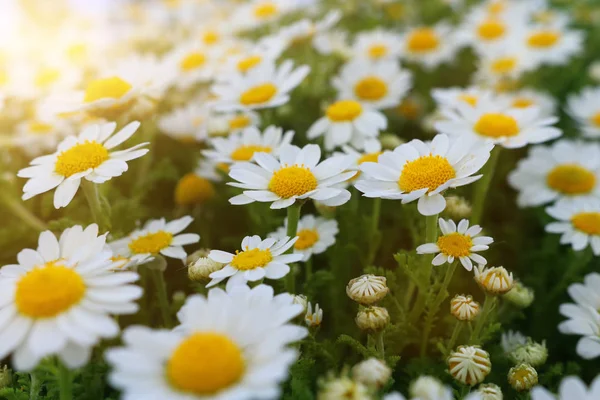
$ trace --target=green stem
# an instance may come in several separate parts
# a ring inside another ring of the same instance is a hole
[[[372,265],[375,259],[379,244],[379,234],[378,230],[381,210],[381,198],[375,198],[373,201],[373,209],[371,217],[369,235],[368,242],[369,240],[369,253],[367,262],[367,266]]]
[[[295,203],[287,208],[287,236],[291,239],[296,237],[299,218],[300,218],[300,214],[301,204],[297,201]],[[286,287],[287,292],[292,294],[295,293],[295,278],[293,269],[291,269],[287,276],[285,281]],[[286,253],[292,253],[294,249],[293,245]]]
[[[433,256],[421,256],[424,263],[423,268],[424,274],[422,283],[424,283],[426,289],[420,286],[418,296],[414,307],[410,314],[411,321],[416,323],[416,319],[419,318],[424,310],[431,283],[432,263]],[[437,232],[438,214],[430,216],[426,216],[426,222],[425,237],[422,243],[436,243],[438,231]]]
[[[168,299],[166,283],[164,277],[164,273],[159,269],[153,269],[152,274],[155,284],[157,292],[157,296],[162,317],[165,327],[170,328],[173,326],[173,321],[171,316],[169,300]]]
[[[470,220],[471,224],[474,225],[479,224],[484,210],[485,202],[487,195],[495,170],[501,149],[501,146],[495,146],[490,155],[490,158],[481,170],[482,176],[474,185],[473,203],[472,212]]]
[[[92,216],[93,221],[99,225],[100,231],[109,227],[106,224],[105,226],[106,220],[103,213],[98,190],[97,184],[90,181],[84,179],[82,181],[82,185],[86,199],[90,209]]]
[[[479,337],[491,311],[494,307],[496,302],[496,296],[492,296],[488,294],[486,294],[483,306],[480,314],[477,319],[475,326],[471,334],[469,342],[472,344],[480,344],[481,338]]]
[[[305,266],[305,281],[307,282],[311,279],[312,275],[312,256],[306,261]]]
[[[461,331],[462,331],[463,324],[461,321],[457,321],[455,325],[449,341],[447,347],[448,352],[452,351],[457,341]]]
[[[60,400],[73,400],[72,387],[72,373],[63,363],[59,361],[58,370],[58,377],[60,393]]]
[[[0,190],[0,199],[4,204],[12,213],[14,215],[23,221],[27,225],[33,229],[37,231],[43,231],[48,229],[45,223],[37,217],[28,209],[24,205],[19,199],[14,198],[8,194]]]
[[[378,353],[379,358],[382,360],[386,359],[385,358],[384,336],[383,331],[381,331],[376,334],[376,346]]]
[[[149,142],[149,152],[144,156],[140,158],[137,180],[135,185],[135,189],[138,190],[142,188],[146,183],[147,176],[151,168],[153,160],[154,149],[156,140],[156,136],[158,132],[158,127],[154,121],[148,121],[144,124],[142,124],[143,130],[144,141]]]
[[[34,370],[30,374],[30,385],[29,400],[37,400],[38,398],[41,387],[41,383],[39,380]]]

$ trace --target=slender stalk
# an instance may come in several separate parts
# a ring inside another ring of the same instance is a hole
[[[93,221],[98,224],[101,230],[109,227],[105,224],[107,220],[102,210],[98,189],[96,184],[90,181],[84,179],[82,181],[82,185],[87,202],[91,212]]]
[[[312,275],[312,255],[311,258],[308,259],[305,264],[305,281],[307,282],[311,279]]]
[[[28,209],[24,205],[19,199],[14,198],[8,194],[0,191],[0,201],[11,211],[13,215],[17,217],[27,225],[33,229],[37,231],[43,231],[48,229],[45,223],[36,216]]]
[[[157,292],[157,296],[162,317],[165,327],[170,328],[173,326],[173,322],[170,310],[170,306],[168,297],[167,293],[167,289],[163,271],[156,269],[151,270]]]
[[[299,218],[300,218],[300,214],[301,204],[297,202],[287,208],[287,235],[290,239],[296,237]],[[293,268],[288,274],[285,281],[286,289],[288,293],[295,293],[295,278]],[[286,253],[292,253],[294,248],[293,245]]]
[[[437,227],[438,215],[433,215],[431,216],[426,216],[426,225],[425,236],[423,243],[437,243]],[[411,312],[410,319],[416,323],[416,319],[420,317],[425,307],[427,296],[429,291],[420,289],[414,308]],[[424,263],[423,268],[424,271],[423,280],[428,290],[431,284],[432,263],[433,256],[423,256],[422,259]]]
[[[452,333],[447,346],[447,350],[450,352],[452,351],[461,332],[464,324],[460,321],[458,321],[455,325]]]
[[[58,376],[60,395],[60,400],[73,400],[72,385],[72,381],[73,377],[71,372],[63,363],[59,361],[58,370]]]
[[[492,151],[489,159],[480,172],[484,175],[475,183],[474,188],[472,214],[470,219],[471,225],[479,224],[484,210],[485,202],[490,184],[494,175],[499,156],[501,150],[501,146],[496,146]]]
[[[379,237],[378,233],[379,223],[381,211],[381,198],[374,198],[373,201],[373,209],[371,217],[368,242],[369,240],[369,253],[366,266],[372,265],[375,259],[379,244]]]
[[[29,400],[37,400],[39,396],[39,394],[41,387],[42,382],[38,380],[38,378],[34,370],[30,374],[30,385]]]
[[[139,166],[137,180],[135,185],[135,189],[140,189],[145,185],[148,173],[151,169],[151,167],[153,160],[154,149],[156,140],[155,139],[158,132],[158,127],[154,121],[149,121],[142,126],[144,141],[149,142],[149,152],[139,160]]]
[[[386,359],[385,358],[385,353],[384,336],[383,331],[381,331],[376,334],[376,346],[378,353],[379,358],[382,360]]]
[[[479,344],[480,340],[480,335],[483,327],[487,321],[490,313],[494,307],[496,302],[496,296],[492,296],[486,293],[486,295],[483,306],[480,314],[477,319],[475,326],[471,334],[469,342],[472,344]]]

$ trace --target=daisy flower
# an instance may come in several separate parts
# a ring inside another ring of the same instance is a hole
[[[538,107],[540,110],[540,114],[546,116],[551,116],[556,113],[557,103],[554,97],[546,93],[530,89],[522,89],[514,92],[505,93],[504,96],[507,100],[512,108],[526,109],[534,107]]]
[[[80,83],[82,78],[82,73],[81,69],[62,61],[58,62],[55,60],[44,60],[44,62],[37,65],[32,63],[18,63],[18,67],[11,70],[14,81],[12,84],[12,95],[22,98],[34,99],[39,98],[52,93],[74,90]]]
[[[519,192],[517,202],[520,207],[538,206],[561,199],[581,198],[590,200],[600,198],[600,145],[581,141],[560,140],[550,146],[536,146],[531,149],[527,158],[520,160],[516,169],[508,175],[508,183]]]
[[[299,219],[296,236],[297,234],[298,238],[294,244],[294,252],[303,256],[302,261],[308,261],[313,254],[321,254],[335,243],[335,237],[339,231],[338,224],[336,220],[320,217],[316,217],[312,215],[306,215]],[[284,226],[279,228],[276,232],[269,236],[278,239],[286,238],[287,226],[287,217],[284,222]]]
[[[600,356],[600,314],[598,311],[600,308],[600,274],[594,272],[585,276],[583,284],[578,283],[570,285],[568,289],[569,294],[575,303],[562,304],[560,307],[560,314],[570,319],[559,324],[559,330],[565,334],[574,334],[583,336],[578,343],[576,348],[577,354],[586,359],[592,359]]]
[[[399,105],[402,99],[411,87],[412,83],[412,76],[408,71],[401,69],[396,61],[382,61],[377,63],[373,63],[367,60],[358,59],[345,64],[338,75],[332,79],[332,84],[338,92],[338,99],[351,100],[356,100],[366,107],[378,109],[390,108]]]
[[[342,14],[339,10],[332,10],[325,15],[321,20],[315,21],[308,19],[303,19],[281,29],[277,35],[277,37],[281,38],[290,46],[311,42],[313,46],[317,37],[325,35],[338,23],[341,18]]]
[[[260,126],[261,122],[261,118],[256,112],[250,111],[236,111],[238,112],[216,113],[211,113],[208,123],[208,135],[212,137],[219,136],[228,136],[242,131],[247,128]]]
[[[13,138],[13,143],[29,155],[38,155],[43,152],[56,149],[57,144],[72,132],[73,128],[63,119],[52,116],[37,115],[36,117],[22,121],[16,127],[16,134]]]
[[[238,27],[238,30],[247,30],[256,28],[272,22],[280,18],[280,17],[297,9],[300,2],[296,0],[252,0],[246,4],[237,6],[235,11],[231,16],[230,23],[234,26]]]
[[[539,66],[539,62],[531,56],[525,47],[520,45],[512,45],[498,48],[486,49],[482,49],[475,77],[475,81],[483,85],[496,84],[518,80],[524,73],[535,69]]]
[[[257,127],[250,127],[245,129],[239,133],[232,134],[224,138],[214,138],[209,141],[213,149],[203,151],[203,154],[215,162],[230,165],[239,162],[252,161],[254,156],[257,152],[262,152],[275,155],[279,154],[280,149],[284,146],[290,145],[294,135],[294,131],[288,131],[284,133],[282,128],[273,126],[269,126],[262,133]]]
[[[562,380],[559,389],[558,397],[554,395],[545,388],[540,386],[534,387],[530,392],[532,400],[592,400],[600,398],[600,376],[598,376],[593,380],[588,389],[583,381],[579,377],[569,376]]]
[[[600,137],[600,87],[589,87],[584,89],[578,94],[570,95],[567,100],[567,111],[571,117],[577,121],[585,137],[594,138]]]
[[[454,108],[459,104],[464,104],[472,107],[476,107],[478,103],[484,102],[499,101],[496,95],[492,91],[476,86],[464,88],[457,87],[443,88],[438,88],[432,89],[431,94],[434,100],[440,108]]]
[[[236,74],[244,75],[255,69],[265,65],[273,64],[280,56],[286,48],[287,45],[286,40],[279,37],[268,37],[260,40],[259,42],[249,44],[242,41],[241,49],[226,55],[226,59],[222,70],[218,71],[216,78],[219,81],[227,82],[231,74]]]
[[[590,245],[595,256],[600,256],[600,199],[587,200],[583,199],[575,199],[570,201],[562,201],[558,202],[552,206],[546,208],[546,212],[552,217],[558,221],[546,225],[546,231],[550,233],[561,233],[560,244],[571,244],[574,251],[580,251]]]
[[[439,226],[442,233],[438,238],[436,243],[429,243],[418,246],[416,250],[418,254],[438,254],[433,258],[432,264],[437,266],[447,262],[451,265],[457,258],[466,270],[471,271],[473,267],[473,261],[480,265],[487,265],[487,260],[476,252],[487,250],[489,244],[493,243],[493,238],[486,236],[478,236],[483,229],[478,225],[469,226],[468,220],[464,219],[459,222],[458,226],[451,220],[446,220],[439,218]]]
[[[450,140],[448,136],[441,134],[435,136],[431,143],[425,143],[416,139],[408,143],[398,146],[393,152],[387,152],[379,155],[377,162],[365,162],[360,165],[360,169],[367,177],[357,182],[355,186],[365,197],[391,199],[400,199],[404,204],[418,199],[418,210],[423,215],[436,215],[445,209],[446,201],[441,193],[447,189],[466,185],[480,179],[481,175],[472,175],[480,169],[489,159],[492,146],[484,143],[472,141],[462,137]]]
[[[365,176],[360,172],[360,165],[366,162],[377,162],[378,158],[383,152],[381,143],[377,140],[369,140],[365,142],[364,152],[360,152],[349,146],[342,146],[343,154],[344,154],[352,158],[353,162],[347,170],[356,171],[356,174],[345,183],[350,184],[359,179],[364,179]],[[339,153],[334,153],[335,155]]]
[[[69,368],[77,368],[86,364],[90,359],[92,347],[102,339],[115,337],[119,331],[119,326],[109,314],[131,314],[138,310],[134,301],[142,295],[142,288],[129,284],[139,279],[135,272],[113,272],[114,263],[110,251],[102,251],[83,260],[75,251],[73,258],[62,259],[55,236],[48,231],[41,234],[39,250],[25,249],[18,254],[18,264],[4,266],[0,271],[0,285],[3,298],[0,312],[4,317],[0,323],[1,336],[0,355],[2,359],[12,352],[12,365],[19,370],[32,370],[45,357],[55,355]]]
[[[241,400],[279,398],[281,385],[287,378],[289,368],[298,356],[298,351],[288,345],[307,336],[307,330],[289,322],[303,310],[300,305],[292,303],[292,297],[287,294],[274,295],[272,287],[260,285],[252,289],[242,285],[225,292],[219,289],[212,289],[207,297],[196,295],[189,297],[178,315],[182,324],[172,331],[152,329],[140,326],[129,327],[123,334],[124,347],[109,349],[105,356],[114,369],[109,378],[112,385],[120,389],[129,400],[146,400],[149,396],[172,400],[187,400],[215,398],[222,400]]]
[[[561,130],[551,125],[557,122],[558,118],[543,116],[539,108],[504,108],[501,104],[486,102],[473,107],[457,103],[455,110],[443,108],[442,112],[446,119],[436,123],[435,127],[439,132],[451,135],[471,137],[508,148],[519,148],[531,143],[541,143],[558,137],[562,134]]]
[[[174,84],[180,90],[185,90],[198,83],[206,82],[212,79],[216,70],[216,57],[213,50],[205,48],[195,42],[193,43],[185,43],[180,45],[173,49],[171,53],[166,56],[165,61],[169,67],[174,78]]]
[[[326,150],[330,151],[339,146],[350,144],[358,149],[363,149],[366,141],[377,137],[381,131],[387,129],[387,119],[381,112],[363,107],[360,102],[353,100],[339,100],[328,106],[323,117],[319,118],[309,129],[307,133],[307,138],[311,140],[324,135],[325,137],[324,145]]]
[[[451,26],[445,23],[439,23],[432,26],[422,26],[411,29],[401,35],[400,40],[402,58],[408,61],[416,63],[427,69],[432,69],[443,63],[448,62],[453,60],[459,47],[454,32]]]
[[[184,217],[171,221],[167,223],[164,218],[148,221],[142,229],[136,230],[131,233],[126,237],[110,243],[112,250],[119,256],[129,258],[133,263],[142,264],[150,261],[157,255],[183,260],[188,256],[182,246],[199,242],[200,236],[193,233],[180,234],[192,223],[193,218],[189,216]]]
[[[577,55],[582,52],[584,36],[582,32],[563,28],[556,26],[549,26],[541,25],[539,26],[531,26],[524,30],[521,37],[524,45],[528,51],[531,58],[543,64],[556,65],[563,65],[570,61],[572,57]]]
[[[290,272],[289,264],[299,261],[303,258],[303,254],[283,254],[296,243],[299,238],[297,237],[291,239],[286,236],[281,239],[269,238],[262,240],[258,235],[244,237],[241,245],[241,249],[234,254],[218,250],[212,250],[208,256],[211,260],[227,265],[220,270],[213,272],[209,276],[212,280],[207,284],[207,288],[214,286],[226,279],[228,288],[239,285],[244,285],[248,282],[255,282],[265,278],[272,279],[280,279]]]
[[[199,104],[196,102],[191,102],[182,107],[177,108],[162,116],[157,121],[157,125],[160,131],[173,138],[184,143],[192,143],[204,141],[207,137],[207,127],[209,119],[209,109],[203,104]]]
[[[70,136],[64,139],[58,146],[58,151],[52,154],[36,158],[30,162],[31,166],[19,171],[18,176],[24,178],[30,178],[23,188],[24,194],[22,199],[26,200],[45,192],[57,188],[54,194],[54,205],[56,209],[67,206],[75,195],[83,178],[97,184],[103,183],[114,177],[122,175],[128,168],[127,162],[145,155],[149,150],[143,148],[147,143],[140,144],[125,150],[117,151],[110,151],[131,137],[141,124],[137,120],[130,123],[113,135],[116,127],[116,123],[93,125],[85,129],[77,136]]]
[[[361,32],[357,34],[352,45],[352,54],[354,57],[367,59],[373,61],[392,60],[396,60],[400,57],[402,48],[400,35],[394,32],[378,28],[374,30]]]
[[[277,107],[289,102],[290,92],[300,84],[308,74],[311,69],[307,66],[303,66],[293,69],[293,62],[287,59],[278,67],[272,62],[253,69],[244,75],[237,74],[231,75],[227,82],[221,82],[212,86],[211,90],[218,98],[215,104],[218,111],[225,111],[256,109]]]
[[[318,201],[328,206],[338,206],[347,202],[350,198],[350,192],[344,189],[337,188],[336,185],[347,180],[357,173],[353,171],[346,171],[352,162],[351,158],[344,156],[333,156],[320,163],[321,151],[318,145],[307,145],[301,149],[296,146],[286,146],[280,149],[278,158],[266,153],[255,153],[254,160],[258,165],[250,163],[238,163],[232,166],[229,176],[239,182],[228,183],[229,185],[245,189],[242,194],[234,197],[229,200],[231,204],[239,205],[246,204],[256,201],[265,202],[272,202],[271,209],[287,208],[298,201],[310,198]]]
[[[120,77],[128,82],[132,82],[139,87],[146,97],[155,101],[162,99],[166,91],[171,84],[176,75],[173,71],[169,69],[169,65],[152,54],[141,54],[133,53],[118,61],[105,72],[105,73]]]
[[[348,43],[348,32],[336,29],[325,33],[315,36],[313,40],[313,46],[317,52],[323,55],[337,54],[345,58],[352,58],[351,48]]]

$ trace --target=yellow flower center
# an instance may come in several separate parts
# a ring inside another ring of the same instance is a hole
[[[16,285],[15,302],[19,313],[34,318],[46,318],[53,317],[66,311],[78,303],[84,296],[86,288],[85,284],[80,275],[71,268],[61,265],[56,265],[53,261],[42,266],[34,268],[22,277]]]
[[[386,56],[388,53],[388,48],[386,45],[380,44],[376,44],[372,46],[368,49],[368,51],[369,57],[375,59],[379,59]]]
[[[272,17],[278,13],[278,8],[276,4],[272,2],[266,2],[259,5],[254,9],[254,13],[256,17],[260,19],[264,19]]]
[[[474,129],[479,135],[496,138],[511,136],[515,136],[519,134],[519,128],[516,120],[511,116],[499,113],[484,113],[475,124]]]
[[[180,62],[180,67],[182,71],[188,72],[196,69],[204,65],[206,61],[206,57],[204,54],[197,52],[192,52],[185,56]]]
[[[457,257],[465,257],[471,255],[470,249],[473,245],[472,241],[470,236],[462,234],[457,232],[454,232],[449,234],[440,236],[437,241],[437,244],[443,254],[450,256]]]
[[[583,212],[574,215],[571,220],[573,224],[576,229],[585,233],[589,235],[600,235],[600,212]]]
[[[513,100],[512,105],[513,107],[518,108],[527,108],[535,104],[533,100],[525,97],[518,97]]]
[[[132,86],[127,82],[117,76],[113,77],[105,78],[92,81],[87,87],[84,98],[84,102],[93,102],[105,98],[120,99],[131,90]]]
[[[239,381],[244,373],[245,369],[245,362],[241,348],[225,335],[211,332],[194,333],[181,342],[172,354],[166,366],[166,373],[171,384],[179,390],[203,397],[214,395]]]
[[[37,121],[33,121],[29,122],[28,127],[30,132],[36,134],[46,134],[51,132],[53,127],[49,124],[44,123]]]
[[[204,33],[203,38],[203,42],[208,45],[212,45],[216,43],[220,40],[220,36],[217,32],[213,31],[208,31]]]
[[[262,57],[257,55],[253,55],[244,58],[237,62],[237,68],[239,71],[244,73],[251,69],[257,65],[262,61]]]
[[[239,147],[231,153],[231,158],[236,161],[248,161],[252,159],[253,155],[257,152],[263,152],[270,153],[272,150],[272,148],[268,146],[254,145],[244,145]]]
[[[379,100],[384,97],[388,93],[388,89],[387,85],[385,81],[375,76],[369,76],[358,81],[354,88],[355,93],[358,98],[371,101]]]
[[[600,127],[600,112],[597,112],[592,116],[591,121],[593,124]]]
[[[510,72],[516,68],[517,64],[517,59],[514,57],[502,57],[493,61],[491,65],[491,69],[494,73],[501,74],[505,74]]]
[[[587,169],[576,164],[564,164],[556,167],[550,171],[547,177],[547,182],[548,186],[562,193],[573,195],[588,193],[592,191],[596,184],[596,178],[595,174]]]
[[[492,3],[487,6],[487,9],[490,14],[496,15],[503,12],[505,10],[506,4],[502,1],[497,1],[499,2]]]
[[[256,105],[265,103],[272,99],[276,95],[277,91],[277,87],[273,84],[269,83],[259,85],[255,86],[242,93],[240,98],[240,102],[245,105]]]
[[[256,248],[253,249],[242,251],[241,252],[237,251],[231,262],[231,265],[239,270],[251,270],[256,268],[260,268],[265,266],[273,260],[270,249],[263,250]]]
[[[413,52],[420,53],[428,52],[436,49],[439,45],[439,39],[437,34],[434,29],[428,28],[419,28],[410,33],[407,40],[407,45],[409,50]]]
[[[248,126],[249,126],[252,121],[250,117],[247,115],[239,115],[229,120],[229,126],[230,130],[236,130],[244,128]]]
[[[379,155],[380,155],[384,152],[376,152],[372,153],[368,153],[363,155],[358,159],[357,164],[359,165],[365,162],[377,162],[378,160]]]
[[[300,238],[294,243],[294,248],[298,250],[304,250],[313,246],[319,239],[319,233],[315,230],[308,229],[304,229],[297,232],[297,236]]]
[[[342,100],[334,103],[327,108],[326,113],[327,117],[332,121],[339,122],[343,122],[352,121],[362,114],[362,107],[360,103],[356,101],[350,100]]]
[[[477,96],[466,94],[461,94],[457,97],[462,101],[465,102],[470,105],[474,107],[477,105],[478,100]]]
[[[215,190],[212,182],[194,173],[188,173],[180,179],[176,187],[174,196],[175,198],[175,203],[182,206],[203,203],[213,197],[215,193]]]
[[[303,166],[293,165],[284,167],[274,173],[268,185],[268,189],[282,198],[289,198],[293,196],[299,196],[316,189],[317,187],[317,179],[311,171]]]
[[[171,233],[164,231],[159,231],[154,233],[150,233],[139,237],[130,242],[128,246],[132,253],[137,254],[158,254],[162,249],[166,248],[171,244],[173,237]]]
[[[560,34],[556,32],[550,31],[539,31],[529,36],[527,41],[529,46],[537,48],[547,48],[552,46],[560,39]]]
[[[47,87],[51,85],[57,81],[60,77],[60,70],[53,68],[47,68],[39,71],[35,77],[34,81],[36,86],[43,88]]]
[[[69,59],[74,62],[79,62],[83,61],[87,54],[87,48],[86,44],[82,43],[77,43],[69,46],[66,50],[66,54]]]
[[[496,39],[504,35],[505,31],[505,25],[499,21],[491,19],[491,20],[486,21],[479,25],[477,32],[480,37],[486,40],[491,40]]]
[[[398,187],[404,192],[410,192],[421,189],[428,188],[428,192],[433,191],[449,180],[455,178],[456,174],[455,170],[445,157],[429,155],[430,156],[423,156],[415,160],[406,162],[402,170],[398,183]]]
[[[75,174],[91,169],[96,168],[109,159],[109,154],[107,149],[102,144],[92,141],[86,141],[86,142],[78,144],[63,152],[58,155],[55,165],[55,172],[65,177],[69,177]]]

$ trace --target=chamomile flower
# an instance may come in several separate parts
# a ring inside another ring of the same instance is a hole
[[[600,199],[600,145],[578,141],[561,140],[550,146],[536,146],[531,149],[527,158],[520,160],[515,170],[509,174],[508,181],[512,187],[519,191],[517,202],[520,207],[537,206],[558,200],[579,198],[586,199]]]
[[[219,136],[228,136],[242,131],[247,128],[260,126],[261,120],[258,113],[251,111],[236,111],[238,112],[216,113],[211,114],[208,126],[208,135],[212,137]]]
[[[297,234],[298,238],[294,244],[294,252],[303,255],[302,261],[308,261],[313,254],[320,254],[324,252],[335,243],[336,236],[339,231],[337,220],[320,217],[316,217],[312,215],[306,215],[299,219],[296,236]],[[269,236],[279,239],[286,237],[287,227],[287,217],[284,223],[285,225]]]
[[[278,155],[282,147],[290,145],[294,135],[294,131],[288,131],[284,133],[283,129],[273,126],[269,126],[262,133],[257,127],[249,127],[238,133],[222,138],[214,138],[209,141],[213,150],[205,150],[203,154],[215,162],[230,165],[239,162],[251,162],[256,152],[261,152]]]
[[[580,251],[584,249],[589,245],[596,256],[600,256],[600,199],[589,200],[581,199],[575,199],[568,201],[562,201],[558,202],[552,206],[546,208],[547,214],[559,221],[550,223],[546,227],[546,232],[562,234],[560,240],[561,244],[571,244],[574,251]]]
[[[431,95],[440,108],[454,108],[459,104],[463,104],[475,107],[482,102],[499,101],[492,91],[476,86],[471,87],[463,88],[458,87],[442,88],[436,88],[431,91]]]
[[[16,134],[13,139],[15,145],[19,147],[26,153],[31,156],[38,155],[43,152],[54,150],[60,141],[74,131],[70,124],[63,119],[52,116],[47,116],[39,115],[34,118],[22,121],[16,127]]]
[[[439,65],[453,60],[459,46],[453,30],[451,26],[445,23],[439,23],[432,26],[421,26],[410,29],[402,34],[400,39],[402,58],[405,60],[416,63],[427,69],[432,69]]]
[[[563,28],[558,26],[537,25],[528,27],[522,34],[522,41],[529,53],[531,58],[543,64],[556,65],[563,65],[569,62],[572,57],[582,52],[584,36],[582,32]]]
[[[212,289],[206,297],[198,295],[189,297],[178,315],[181,323],[174,331],[156,330],[140,326],[129,327],[123,334],[124,347],[110,349],[105,356],[114,369],[109,378],[112,385],[120,389],[129,400],[145,400],[150,396],[172,400],[187,400],[215,398],[223,400],[247,400],[261,398],[278,398],[281,390],[280,384],[287,379],[288,369],[298,356],[298,352],[288,345],[305,337],[308,331],[304,328],[294,325],[289,322],[302,311],[302,306],[292,303],[292,297],[287,294],[274,295],[272,287],[260,285],[252,289],[242,285],[225,292],[219,289]]]
[[[600,376],[598,376],[593,380],[588,389],[583,381],[579,377],[569,376],[562,380],[559,388],[559,392],[558,396],[554,395],[545,388],[540,386],[534,387],[530,392],[532,400],[594,400],[600,397]]]
[[[12,353],[12,362],[17,370],[31,370],[45,357],[56,354],[68,368],[79,368],[90,360],[92,347],[103,338],[112,338],[118,334],[119,326],[108,314],[129,314],[137,311],[137,305],[133,302],[143,294],[141,288],[129,284],[139,279],[135,272],[113,272],[114,263],[111,259],[111,251],[101,251],[83,259],[76,250],[71,258],[63,259],[55,236],[47,231],[40,234],[40,246],[38,250],[26,249],[17,254],[18,264],[4,266],[0,271],[0,283],[3,299],[0,311],[4,317],[0,325],[2,340],[0,344],[0,354],[3,358]],[[93,244],[83,243],[85,247]]]
[[[600,87],[589,87],[583,89],[579,94],[569,95],[567,102],[567,110],[571,117],[577,121],[580,127],[583,132],[584,136],[591,138],[596,138],[600,137]]]
[[[160,117],[157,121],[157,125],[160,130],[167,135],[179,141],[186,143],[202,142],[207,138],[207,134],[209,115],[209,111],[206,106],[195,102],[191,102],[186,105],[176,109]]]
[[[174,84],[178,89],[183,90],[190,88],[194,84],[206,82],[212,79],[215,73],[216,62],[215,57],[214,50],[206,48],[194,42],[195,43],[185,43],[175,48],[171,53],[166,56],[166,62],[174,78]]]
[[[29,178],[23,189],[24,194],[22,199],[26,200],[45,192],[57,188],[54,194],[54,205],[56,209],[67,206],[76,194],[82,179],[98,184],[103,183],[124,173],[128,168],[127,162],[145,155],[149,150],[143,148],[147,143],[140,144],[125,150],[115,151],[110,151],[131,137],[141,124],[136,121],[127,125],[117,133],[113,135],[117,123],[93,125],[85,129],[77,136],[69,136],[60,143],[56,153],[36,158],[31,161],[31,166],[19,171],[18,177]]]
[[[139,86],[142,93],[148,98],[154,101],[162,99],[167,89],[172,82],[176,75],[169,67],[169,65],[162,60],[151,54],[142,54],[132,53],[126,57],[117,61],[114,65],[109,68],[106,73],[112,75],[120,77],[128,82],[132,82],[135,86]]]
[[[280,149],[278,158],[266,153],[254,153],[254,160],[258,165],[250,163],[237,163],[231,169],[229,175],[238,182],[229,183],[229,185],[244,189],[243,194],[234,197],[229,200],[231,204],[239,205],[246,204],[256,201],[265,202],[272,202],[271,209],[287,208],[296,202],[309,198],[320,202],[328,206],[338,206],[347,202],[350,198],[350,194],[347,190],[336,187],[340,183],[346,181],[356,174],[356,171],[346,171],[352,162],[351,158],[344,156],[333,156],[319,163],[321,156],[321,151],[318,145],[308,145],[301,149],[295,146],[286,146]]]
[[[215,104],[218,111],[226,111],[256,109],[277,107],[288,102],[290,97],[290,92],[300,84],[308,74],[311,69],[307,66],[300,66],[294,70],[292,61],[286,60],[278,67],[272,62],[253,69],[244,75],[237,74],[231,75],[227,82],[221,82],[212,86],[211,90],[218,98]]]
[[[400,57],[402,48],[400,35],[391,31],[379,29],[361,32],[356,35],[352,47],[352,56],[359,58],[363,58],[375,62],[385,60],[396,60]]]
[[[318,37],[326,34],[338,23],[341,18],[342,14],[339,10],[332,10],[325,15],[321,20],[315,21],[308,19],[304,19],[285,27],[280,30],[277,36],[285,41],[290,46],[292,46],[307,43],[311,43],[314,47],[314,40]]]
[[[539,108],[527,108],[523,109],[502,107],[501,104],[486,102],[473,107],[457,103],[455,110],[445,109],[441,111],[446,119],[436,123],[435,127],[442,133],[457,136],[464,136],[500,145],[506,148],[518,148],[533,143],[541,143],[559,137],[562,133],[560,129],[550,126],[559,120],[555,117],[542,116]]]
[[[468,220],[464,219],[459,222],[458,226],[451,220],[445,220],[439,217],[439,226],[442,233],[438,238],[436,243],[430,243],[418,246],[416,250],[418,254],[437,254],[432,261],[432,265],[440,265],[446,262],[453,263],[455,259],[458,259],[466,270],[471,271],[473,267],[473,261],[480,265],[487,265],[487,260],[475,252],[487,250],[489,244],[493,243],[493,238],[486,236],[478,236],[481,232],[482,228],[478,225],[469,226]]]
[[[251,71],[262,66],[275,63],[275,62],[286,48],[287,44],[285,40],[279,37],[270,37],[260,40],[259,42],[250,44],[243,43],[240,50],[226,56],[226,60],[221,71],[220,70],[215,78],[219,81],[227,82],[231,74],[235,74],[246,75]]]
[[[364,107],[359,101],[353,100],[338,100],[327,107],[325,115],[316,121],[309,129],[307,133],[307,139],[314,139],[320,136],[324,135],[325,139],[324,143],[325,149],[330,151],[339,146],[350,144],[358,149],[363,149],[367,141],[377,137],[381,131],[387,128],[387,119],[381,112]]]
[[[366,197],[390,199],[400,199],[404,204],[418,199],[418,210],[423,215],[436,215],[445,209],[446,201],[441,193],[447,189],[466,185],[479,179],[482,175],[472,175],[480,169],[489,158],[492,145],[478,143],[462,137],[451,140],[448,136],[439,134],[428,144],[416,139],[398,147],[392,152],[387,152],[379,155],[377,162],[366,162],[360,165],[360,169],[367,177],[357,182],[355,186]]]
[[[529,89],[523,89],[513,92],[505,93],[504,96],[507,100],[510,106],[514,108],[525,109],[535,107],[539,107],[541,115],[550,116],[556,113],[557,102],[552,96],[546,93]]]
[[[52,93],[74,90],[81,81],[82,77],[81,69],[75,67],[64,61],[48,60],[44,60],[44,62],[39,64],[28,63],[18,64],[18,68],[14,68],[10,70],[13,75],[12,94],[21,98],[36,99]]]
[[[183,247],[185,245],[196,243],[200,240],[200,236],[193,233],[188,233],[182,234],[181,232],[189,226],[193,220],[189,215],[169,222],[167,223],[164,218],[146,222],[142,229],[135,230],[126,237],[110,243],[110,245],[116,255],[130,259],[132,263],[141,264],[151,261],[156,256],[160,255],[177,259],[185,260],[187,254]]]
[[[338,76],[334,77],[332,81],[333,86],[338,92],[338,99],[359,101],[363,106],[378,109],[390,108],[398,105],[411,87],[412,83],[412,76],[408,71],[401,69],[396,61],[383,61],[376,63],[361,59],[357,59],[344,65]]]
[[[515,45],[498,48],[488,49],[483,48],[480,57],[477,71],[475,75],[475,81],[483,85],[496,84],[513,81],[519,79],[524,73],[532,70],[538,67],[539,63],[536,59],[532,58],[524,46]]]
[[[218,250],[212,250],[208,256],[211,260],[227,265],[221,269],[210,274],[211,281],[207,284],[207,288],[214,286],[226,279],[228,288],[239,285],[244,285],[248,282],[258,281],[265,278],[272,279],[281,279],[291,271],[288,264],[300,261],[303,257],[301,253],[291,254],[283,254],[297,242],[298,237],[290,239],[287,235],[281,239],[269,238],[262,240],[258,235],[245,237],[241,244],[241,249],[234,254]]]
[[[232,14],[230,23],[234,26],[241,30],[253,29],[272,22],[284,15],[297,9],[299,5],[299,1],[295,0],[252,0],[246,4],[238,6],[236,11]]]

